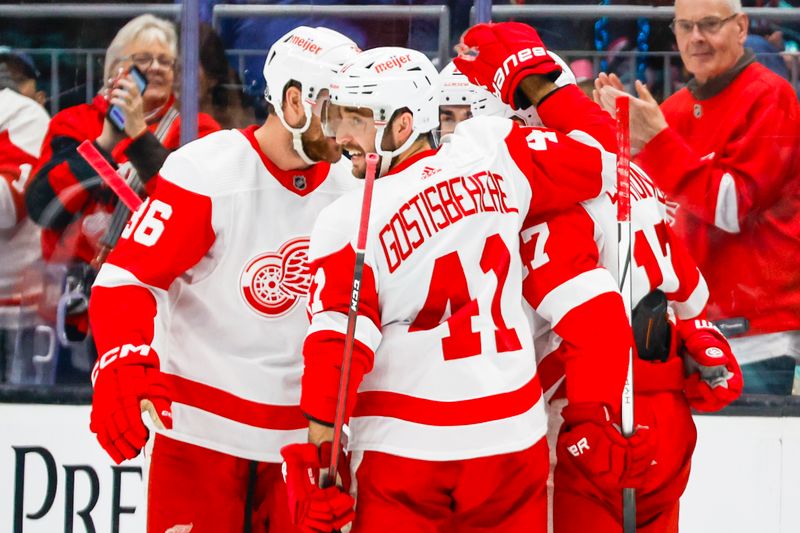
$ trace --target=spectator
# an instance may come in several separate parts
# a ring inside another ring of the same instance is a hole
[[[106,52],[104,77],[108,81],[92,102],[63,110],[53,118],[42,148],[41,159],[26,193],[26,203],[30,217],[42,228],[42,256],[48,262],[68,265],[66,292],[87,295],[94,274],[89,265],[101,255],[100,239],[107,233],[116,201],[114,197],[76,150],[82,141],[91,140],[130,183],[140,182],[148,193],[155,186],[154,178],[170,151],[178,147],[180,123],[174,91],[175,66],[177,59],[177,37],[173,23],[149,15],[142,15],[130,21],[117,33]],[[78,298],[67,304],[67,322],[58,324],[62,339],[82,341],[87,331],[86,298]],[[119,106],[125,118],[124,131],[117,131],[105,117],[110,104]],[[148,86],[142,95],[127,70],[134,64],[146,75]],[[201,114],[199,121],[201,136],[219,128],[210,116]],[[85,362],[84,370],[88,371],[91,362]]]
[[[247,126],[256,119],[252,114],[252,105],[248,110],[245,101],[241,82],[235,71],[229,65],[224,46],[219,36],[210,25],[203,24],[200,29],[200,66],[199,77],[200,111],[211,115],[224,129]]]
[[[17,77],[6,68],[7,63],[0,58],[0,254],[4,260],[0,264],[0,381],[3,381],[10,367],[9,363],[14,353],[14,345],[20,329],[34,326],[34,315],[33,309],[22,309],[22,274],[40,257],[39,230],[26,216],[23,194],[32,169],[36,164],[50,117],[38,103],[18,92]]]
[[[45,92],[38,89],[37,82],[39,77],[39,73],[30,57],[26,54],[14,51],[5,47],[0,47],[0,65],[5,66],[17,92],[22,95],[32,99],[42,106],[45,104],[47,97]]]
[[[30,216],[43,227],[42,244],[45,259],[61,261],[78,260],[90,264],[97,251],[97,239],[104,230],[114,203],[109,191],[100,185],[92,169],[77,155],[76,148],[84,140],[92,140],[122,175],[134,172],[149,190],[155,184],[151,181],[170,151],[178,147],[180,124],[173,88],[177,37],[172,23],[149,15],[142,15],[129,22],[119,31],[109,47],[105,59],[104,76],[108,81],[120,70],[135,65],[147,76],[148,86],[141,95],[130,75],[124,75],[111,87],[108,82],[92,102],[64,110],[54,117],[43,147],[42,159],[26,196]],[[121,106],[126,119],[124,132],[119,132],[104,118],[110,103]],[[200,118],[200,134],[204,134],[219,128],[212,118],[203,114]]]
[[[753,52],[744,48],[749,21],[738,0],[676,0],[673,28],[684,65],[695,77],[690,83],[659,106],[642,83],[635,84],[640,98],[631,98],[631,140],[640,162],[675,203],[675,230],[684,239],[710,285],[709,319],[716,320],[729,335],[749,335],[730,343],[742,363],[785,355],[800,356],[800,224],[796,216],[800,202],[800,182],[797,178],[798,99],[788,82],[755,61]],[[613,109],[615,98],[622,94],[618,77],[601,74],[596,83],[596,97],[608,111]]]

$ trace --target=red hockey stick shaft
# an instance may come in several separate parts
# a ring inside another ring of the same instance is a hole
[[[81,143],[77,149],[78,152],[128,208],[131,212],[135,212],[141,205],[143,201],[130,186],[115,170],[102,155],[92,142],[86,140]]]
[[[371,206],[373,186],[379,157],[375,153],[366,154],[366,172],[358,233],[356,243],[356,257],[351,295],[351,301],[349,309],[341,372],[334,423],[330,466],[326,486],[334,485],[338,470],[340,453],[342,448],[342,436],[346,411],[349,382],[355,338],[355,331],[358,312],[360,290]]]
[[[632,249],[630,181],[630,129],[629,106],[631,100],[626,96],[616,98],[617,140],[617,191],[618,251],[618,270],[620,278],[620,287],[625,307],[630,319],[632,311],[632,270],[631,257]],[[621,405],[621,421],[623,436],[630,437],[634,431],[633,350],[631,346],[628,357],[628,371],[623,391]],[[635,490],[631,488],[623,488],[623,533],[636,533],[636,511]]]

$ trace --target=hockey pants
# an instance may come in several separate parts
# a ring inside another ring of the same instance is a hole
[[[290,519],[285,486],[281,472],[281,464],[247,460],[172,439],[159,434],[155,438],[149,470],[147,532],[152,533],[297,533]]]
[[[678,531],[679,499],[686,487],[689,478],[691,456],[696,442],[696,431],[689,406],[682,392],[666,391],[635,395],[635,420],[637,424],[651,425],[655,430],[657,449],[653,464],[648,472],[645,486],[636,493],[638,533],[673,533]],[[554,468],[553,533],[622,533],[622,493],[607,494],[583,475],[571,464],[560,463]],[[556,414],[560,419],[560,410]]]
[[[547,512],[546,483],[548,471],[548,452],[546,439],[542,438],[538,443],[522,451],[473,459],[444,461],[429,461],[405,458],[380,452],[366,451],[353,453],[352,466],[355,472],[357,498],[356,517],[351,533],[448,533],[509,532],[546,533]]]

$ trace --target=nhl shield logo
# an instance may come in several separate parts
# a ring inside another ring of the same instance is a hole
[[[693,114],[696,119],[702,118],[703,112],[701,104],[694,104],[693,109]]]
[[[306,296],[311,282],[308,264],[309,237],[299,237],[290,240],[280,246],[277,251],[261,253],[248,261],[240,276],[240,293],[246,304],[256,313],[267,318],[276,318],[282,316],[292,310],[300,299]]]
[[[301,175],[296,175],[293,177],[293,181],[294,187],[298,190],[302,190],[306,189],[307,185],[307,182],[305,176]]]

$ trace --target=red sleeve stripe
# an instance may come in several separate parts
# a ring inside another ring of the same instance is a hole
[[[347,315],[334,311],[324,311],[313,314],[311,324],[309,327],[306,337],[310,337],[312,333],[330,331],[345,336],[347,329]],[[355,338],[367,347],[374,353],[381,341],[382,335],[379,328],[370,317],[360,314],[356,323]]]
[[[685,301],[679,302],[672,301],[673,306],[678,318],[684,320],[696,317],[704,310],[709,298],[709,290],[704,277],[700,275],[696,286],[690,295]]]
[[[550,291],[535,308],[538,313],[555,328],[563,317],[572,310],[600,295],[610,292],[617,292],[616,284],[609,271],[603,268],[598,268],[581,273]]]
[[[395,392],[381,391],[368,391],[359,393],[353,416],[358,417],[374,416],[395,418],[409,422],[433,426],[460,426],[484,423],[517,416],[529,411],[541,399],[542,391],[538,375],[534,375],[530,381],[516,390],[480,398],[458,401],[439,401],[421,398]]]
[[[259,403],[236,396],[220,389],[179,376],[170,374],[164,374],[174,402],[185,404],[239,423],[263,429],[280,430],[294,430],[306,428],[309,423],[301,411],[299,405],[274,405]]]

